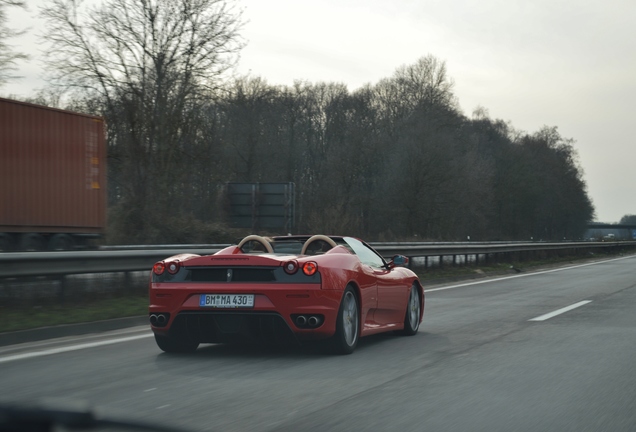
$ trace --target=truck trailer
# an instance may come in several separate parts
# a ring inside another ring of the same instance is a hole
[[[0,251],[72,250],[90,245],[89,240],[103,236],[106,225],[107,198],[106,189],[106,156],[105,123],[104,118],[7,99],[0,98]]]

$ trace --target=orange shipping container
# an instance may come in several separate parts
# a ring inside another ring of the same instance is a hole
[[[102,118],[0,98],[0,250],[14,248],[31,250],[38,249],[66,249],[83,242],[86,237],[103,234],[106,223],[106,157],[105,124]]]

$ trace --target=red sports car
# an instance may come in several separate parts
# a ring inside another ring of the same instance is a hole
[[[265,237],[250,235],[238,243],[207,256],[188,254],[175,255],[157,263],[153,267],[150,286],[150,322],[159,348],[167,352],[194,352],[200,343],[221,343],[239,341],[280,342],[319,339],[329,339],[337,352],[347,354],[353,352],[360,337],[387,331],[398,331],[406,335],[416,335],[423,316],[424,292],[416,273],[402,266],[408,263],[407,257],[396,255],[388,262],[369,245],[358,239],[344,236],[297,236]]]

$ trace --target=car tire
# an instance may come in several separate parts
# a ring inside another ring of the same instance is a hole
[[[332,339],[332,345],[335,352],[339,354],[351,354],[355,349],[359,340],[360,328],[358,301],[354,290],[350,286],[345,289],[339,309],[336,324],[336,332]]]
[[[199,342],[188,339],[179,339],[174,337],[168,336],[159,335],[155,334],[155,340],[159,348],[163,351],[167,353],[183,353],[194,352],[198,348]]]
[[[413,285],[410,292],[404,322],[404,330],[400,333],[410,336],[415,335],[418,331],[420,322],[421,308],[420,293],[417,285]]]

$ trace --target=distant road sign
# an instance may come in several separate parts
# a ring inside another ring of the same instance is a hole
[[[287,183],[226,183],[226,192],[229,203],[229,215],[231,226],[238,228],[249,228],[255,231],[259,229],[276,229],[281,230],[285,233],[290,233],[294,225],[295,195],[295,186],[293,182]]]

